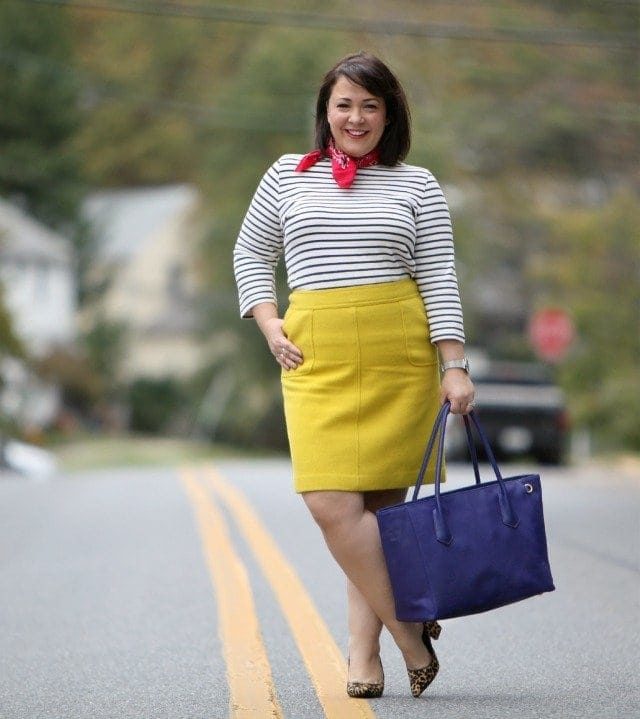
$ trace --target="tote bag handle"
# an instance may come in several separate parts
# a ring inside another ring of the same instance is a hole
[[[418,474],[417,483],[414,490],[412,501],[416,500],[419,490],[423,483],[424,477],[432,455],[433,444],[438,439],[440,428],[444,432],[446,428],[447,417],[443,417],[450,407],[450,403],[446,402],[441,408],[434,422],[434,424],[427,448],[424,454],[422,464]],[[477,454],[471,431],[469,420],[467,415],[463,416],[465,428],[466,440],[473,466],[476,484],[481,483]]]
[[[446,423],[447,417],[450,411],[450,402],[446,401],[442,406],[436,418],[424,455],[422,464],[418,476],[411,501],[417,501],[419,491],[436,442],[438,442],[436,458],[435,483],[435,493],[434,523],[437,540],[445,544],[450,544],[453,538],[448,528],[440,500],[440,492]],[[498,500],[503,523],[514,528],[518,526],[519,521],[511,505],[504,481],[501,474],[489,442],[474,412],[464,416],[466,432],[476,479],[476,485],[480,483],[479,469],[477,455],[473,446],[469,421],[470,418],[482,442],[485,451],[494,471],[498,484]]]

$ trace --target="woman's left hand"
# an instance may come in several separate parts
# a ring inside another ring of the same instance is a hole
[[[467,414],[474,408],[474,399],[475,393],[474,386],[468,374],[462,369],[453,368],[445,371],[441,381],[441,392],[440,397],[442,405],[448,400],[451,404],[451,414]]]

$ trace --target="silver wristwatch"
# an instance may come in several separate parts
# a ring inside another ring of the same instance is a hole
[[[469,365],[469,361],[467,357],[463,357],[465,358],[451,360],[441,363],[440,368],[443,374],[446,370],[455,368],[458,369],[462,369],[468,374],[470,370]]]

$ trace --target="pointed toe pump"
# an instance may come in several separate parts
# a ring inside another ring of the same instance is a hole
[[[370,682],[348,681],[347,684],[347,693],[349,697],[354,698],[368,699],[371,698],[378,698],[382,696],[384,689],[384,673],[381,661],[380,663],[382,674],[382,682]]]
[[[422,641],[432,657],[431,661],[427,666],[413,670],[408,668],[408,674],[412,696],[416,698],[420,696],[425,690],[434,680],[439,670],[439,663],[435,652],[431,643],[431,639],[437,640],[442,630],[441,626],[435,621],[423,623]]]

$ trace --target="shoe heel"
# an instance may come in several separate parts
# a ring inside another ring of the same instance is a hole
[[[442,628],[437,621],[424,622],[428,634],[432,639],[437,640],[441,634]]]

